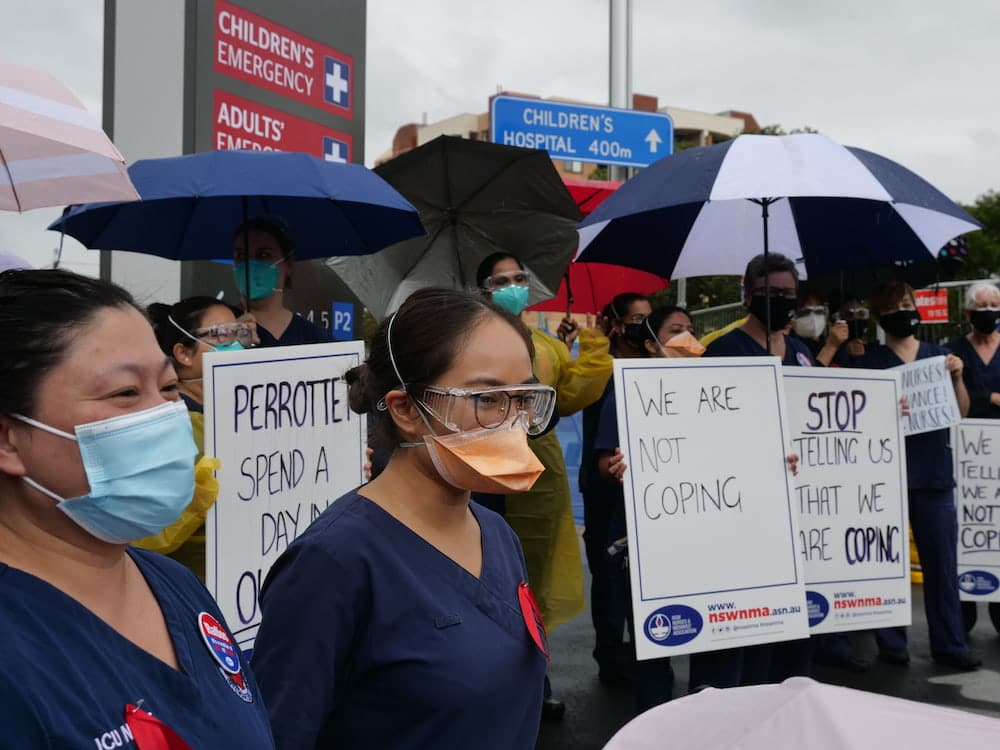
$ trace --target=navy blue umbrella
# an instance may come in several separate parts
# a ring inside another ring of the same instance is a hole
[[[779,252],[799,262],[803,277],[823,277],[843,270],[932,260],[943,245],[953,238],[981,227],[971,216],[926,181],[895,162],[874,153],[840,145],[820,134],[781,136],[746,135],[714,146],[690,149],[657,161],[624,184],[580,224],[581,250],[576,260],[629,266],[673,279],[705,275],[741,274],[750,258],[762,252]]]
[[[138,161],[127,169],[142,201],[71,206],[49,228],[67,233],[89,248],[132,251],[178,260],[208,260],[232,258],[234,230],[249,218],[265,215],[282,220],[295,240],[295,254],[298,259],[368,254],[394,243],[424,234],[416,209],[383,179],[361,165],[328,162],[297,152],[214,151],[184,156]]]

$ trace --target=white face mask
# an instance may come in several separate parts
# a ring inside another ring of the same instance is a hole
[[[803,317],[795,319],[794,328],[797,335],[806,339],[818,340],[826,329],[827,319],[825,315],[820,315],[810,314]]]

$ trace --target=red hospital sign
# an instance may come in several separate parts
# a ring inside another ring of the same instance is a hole
[[[349,119],[353,117],[353,58],[348,55],[223,0],[217,0],[215,15],[214,66],[218,73],[235,78],[250,84],[311,105],[319,109]]]
[[[351,135],[265,106],[216,89],[214,93],[214,113],[212,142],[214,150],[268,150],[302,152],[332,161],[350,163],[353,155],[353,140]]]
[[[915,290],[915,302],[923,323],[949,323],[948,295],[945,289],[937,290]]]

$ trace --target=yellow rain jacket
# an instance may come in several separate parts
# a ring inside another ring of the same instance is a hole
[[[536,597],[546,630],[550,631],[575,617],[584,607],[583,572],[579,541],[572,514],[570,491],[563,454],[554,429],[542,436],[528,441],[532,449],[546,469],[529,492],[506,496],[506,519],[519,538],[524,552],[530,583]],[[568,416],[599,400],[613,371],[608,339],[594,329],[582,329],[579,336],[579,357],[574,361],[564,343],[547,334],[532,329],[535,352],[534,369],[539,382],[557,389],[557,410],[560,416]]]
[[[189,412],[194,437],[198,450],[195,468],[195,490],[191,501],[179,519],[158,534],[133,542],[135,546],[170,556],[190,569],[204,582],[205,572],[205,533],[204,524],[208,511],[216,501],[220,487],[213,473],[221,464],[218,459],[203,456],[204,448],[204,414]]]

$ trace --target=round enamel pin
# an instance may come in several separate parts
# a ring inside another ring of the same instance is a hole
[[[241,672],[241,665],[237,649],[228,633],[218,620],[206,612],[201,612],[198,616],[198,623],[199,631],[211,655],[219,666],[220,672],[226,680],[230,687],[242,700],[249,703],[253,701],[253,696]]]

